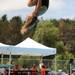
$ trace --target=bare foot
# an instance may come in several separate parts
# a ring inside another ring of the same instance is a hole
[[[28,28],[22,28],[21,31],[22,36],[23,35],[28,32]]]

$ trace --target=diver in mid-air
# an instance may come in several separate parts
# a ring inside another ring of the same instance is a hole
[[[36,23],[37,19],[37,17],[45,13],[47,10],[49,6],[49,0],[29,0],[28,3],[29,8],[30,7],[35,6],[35,10],[26,17],[26,19],[25,23],[22,27],[21,30],[21,34],[27,33],[30,29],[30,27]]]

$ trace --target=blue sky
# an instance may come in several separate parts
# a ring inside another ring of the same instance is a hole
[[[50,3],[49,8],[46,13],[39,17],[43,17],[45,19],[52,19],[50,18],[54,19],[53,18],[57,19],[64,18],[68,18],[72,19],[75,18],[75,7],[74,9],[75,5],[75,0],[50,0]],[[23,19],[25,19],[26,15],[27,15],[34,10],[34,7],[27,7],[27,0],[0,0],[0,18],[3,14],[7,14],[8,19],[10,19],[14,16],[19,16]]]

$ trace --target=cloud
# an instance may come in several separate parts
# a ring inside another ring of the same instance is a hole
[[[50,0],[49,7],[48,11],[43,15],[40,15],[45,18],[47,17],[48,18],[52,18],[50,17],[55,18],[62,18],[60,17],[67,18],[73,18],[75,15],[74,13],[75,11],[73,8],[75,5],[75,1],[63,0]],[[11,18],[12,16],[17,15],[21,15],[19,16],[24,17],[28,14],[34,10],[34,6],[33,8],[28,8],[27,5],[28,0],[0,0],[0,16],[1,16],[5,14],[9,15],[7,16]]]
[[[4,12],[9,11],[21,9],[26,7],[27,5],[28,0],[0,0],[0,12]],[[65,3],[64,0],[50,0],[50,7],[49,5],[50,9],[51,10],[58,10],[63,8]]]
[[[0,12],[3,12],[15,10],[23,8],[25,8],[27,4],[27,0],[0,0]]]
[[[53,10],[54,11],[63,9],[65,5],[65,1],[63,0],[50,0],[50,7],[49,5],[50,10]]]

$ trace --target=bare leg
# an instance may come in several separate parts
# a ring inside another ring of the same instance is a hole
[[[40,5],[42,5],[40,4],[41,2],[40,0],[29,0],[29,3],[28,6],[36,5],[35,11],[31,13],[31,16],[28,16],[25,24],[24,24],[24,26],[22,27],[22,29],[21,29],[21,34],[27,33],[30,27],[35,23],[35,21],[37,20],[37,15],[40,8]],[[37,5],[36,4],[37,4]]]
[[[28,31],[29,24],[30,24],[32,20],[29,16],[26,20],[25,24],[23,25],[21,30],[21,34],[27,33]]]
[[[37,19],[37,17],[31,17],[29,16],[26,21],[21,30],[21,34],[23,34],[28,32],[30,27],[34,24]]]

